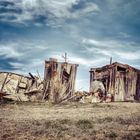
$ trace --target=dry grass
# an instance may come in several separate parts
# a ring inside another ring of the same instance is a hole
[[[22,103],[8,104],[0,105],[0,140],[22,140],[26,139],[31,140],[33,139],[36,140],[92,140],[116,139],[116,140],[120,139],[127,140],[133,140],[131,139],[140,140],[140,103],[128,103],[112,103],[104,104],[106,103],[92,104],[68,103],[58,104],[60,105],[54,105],[50,103]]]

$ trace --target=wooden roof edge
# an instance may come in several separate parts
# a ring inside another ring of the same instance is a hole
[[[90,68],[90,69],[89,73],[90,72],[97,70],[102,70],[111,68],[116,66],[120,66],[124,68],[130,68],[140,73],[140,70],[131,66],[127,64],[123,64],[118,62],[114,62],[114,63],[100,67],[94,68]]]
[[[130,68],[138,72],[140,72],[140,69],[138,69],[132,66],[127,64],[123,64],[118,62],[114,62],[117,63],[115,64],[121,66],[125,68]]]

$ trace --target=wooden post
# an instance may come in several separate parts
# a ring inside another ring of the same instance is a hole
[[[68,59],[67,57],[67,53],[66,52],[64,56],[62,56],[64,59],[66,64]]]
[[[110,66],[112,63],[112,57],[110,57]]]

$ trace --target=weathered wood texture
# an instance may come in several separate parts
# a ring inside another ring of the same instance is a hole
[[[32,77],[29,77],[13,73],[7,72],[0,72],[0,92],[3,93],[7,94],[7,95],[3,97],[9,99],[16,101],[27,101],[31,100],[30,101],[34,100],[34,96],[32,96],[29,94],[27,93],[33,92],[35,90],[41,91],[43,88],[43,84],[36,76],[34,80]]]
[[[42,98],[46,99],[46,98],[50,100],[52,102],[60,102],[66,99],[72,97],[75,89],[75,83],[77,68],[78,65],[76,64],[72,64],[64,62],[57,62],[57,60],[55,59],[50,59],[50,61],[45,61],[45,68],[44,79],[45,83],[44,90],[44,97]]]
[[[104,85],[106,92],[106,94],[110,94],[114,97],[114,101],[123,101],[136,100],[140,100],[140,70],[134,68],[128,65],[122,64],[116,62],[110,65],[107,65],[103,67],[99,68],[91,68],[90,73],[90,92],[92,92],[92,82],[96,80],[101,81]]]

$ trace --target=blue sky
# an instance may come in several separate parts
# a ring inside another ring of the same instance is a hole
[[[99,67],[108,64],[110,57],[113,57],[113,61],[117,61],[122,63],[126,63],[140,69],[140,0],[0,0],[0,71],[10,71],[28,75],[28,71],[37,74],[37,70],[43,77],[44,67],[44,60],[50,57],[58,58],[59,61],[63,61],[62,55],[66,52],[68,53],[68,61],[74,63],[79,64],[78,72],[77,76],[76,89],[87,90],[89,89],[89,69],[92,67]]]

